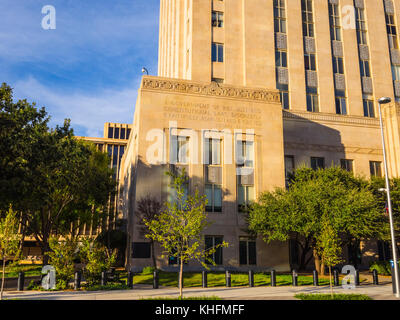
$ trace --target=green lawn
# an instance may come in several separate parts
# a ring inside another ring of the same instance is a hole
[[[366,295],[360,294],[333,294],[333,299],[331,295],[332,294],[299,294],[295,295],[295,298],[302,300],[373,300],[373,299]]]
[[[164,286],[172,286],[177,287],[178,283],[178,274],[170,272],[159,272],[159,285]],[[184,275],[184,287],[201,287],[202,283],[202,277],[201,273],[186,272]],[[225,273],[210,273],[208,275],[208,287],[214,287],[225,286]],[[270,273],[255,273],[254,278],[254,286],[271,286]],[[232,287],[248,286],[248,274],[239,274],[233,273],[231,276]],[[153,284],[153,274],[135,274],[133,278],[134,284]],[[280,275],[278,274],[276,278],[278,286],[292,285],[292,279],[291,275]],[[298,276],[298,286],[309,285],[313,285],[313,280],[312,276]],[[319,278],[319,285],[329,285],[329,279]],[[124,278],[121,274],[121,280],[126,280],[126,275]]]
[[[5,273],[5,277],[7,278],[18,277],[18,273],[22,271],[23,272],[25,273],[25,277],[35,276],[39,276],[41,275],[42,265],[18,265],[14,266],[10,265],[6,266]],[[2,275],[2,271],[0,267],[0,278]]]

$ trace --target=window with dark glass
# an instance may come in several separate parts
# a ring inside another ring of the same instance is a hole
[[[119,135],[120,128],[117,128],[117,126],[114,130],[114,139],[119,139],[120,138]]]
[[[339,7],[337,4],[329,3],[329,12],[330,24],[331,38],[332,40],[341,41],[341,25],[340,20],[341,22],[340,16]]]
[[[257,264],[257,260],[256,241],[252,239],[244,237],[240,237],[239,242],[239,261],[240,265],[255,265]]]
[[[287,67],[287,52],[282,50],[276,50],[275,55],[276,63],[276,67]]]
[[[366,77],[370,77],[370,65],[369,60],[360,60],[360,68],[361,76]]]
[[[114,136],[114,128],[113,127],[109,127],[108,130],[108,138],[112,139]]]
[[[314,37],[314,28],[312,0],[302,0],[301,2],[302,14],[303,32],[303,36],[306,37]]]
[[[372,177],[382,177],[381,164],[381,162],[375,161],[370,161],[370,173]]]
[[[353,172],[353,160],[345,159],[341,159],[340,161],[341,167],[342,169],[347,171],[349,172]]]
[[[220,185],[212,184],[206,184],[205,187],[205,193],[207,200],[206,211],[209,212],[222,212],[222,188]]]
[[[340,74],[344,74],[343,58],[341,57],[333,57],[333,69],[334,73]]]
[[[315,54],[305,54],[304,57],[305,64],[305,68],[306,70],[310,70],[315,71],[316,69],[316,63]]]
[[[222,12],[214,11],[212,13],[212,26],[215,27],[222,28],[223,26],[223,18],[224,14]]]
[[[386,21],[387,31],[390,48],[398,49],[399,48],[397,36],[397,30],[395,22],[395,19],[393,14],[386,14],[385,17],[386,17]]]
[[[144,259],[151,258],[151,247],[150,243],[144,242],[133,242],[132,247],[132,258],[137,258]]]
[[[222,57],[224,56],[223,53],[224,49],[223,44],[219,43],[212,43],[212,61],[215,62],[223,62],[224,58]]]
[[[217,248],[215,247],[222,244],[223,242],[223,236],[205,236],[205,247],[206,251],[213,248],[216,248],[216,249],[215,252],[208,256],[208,259],[211,259],[217,265],[222,265],[223,263],[223,250],[222,246]]]
[[[286,187],[290,186],[289,185],[290,180],[293,174],[295,169],[294,156],[290,155],[285,155],[285,175]]]
[[[118,145],[114,145],[113,148],[113,167],[116,168],[118,163]]]
[[[374,102],[373,100],[363,99],[363,103],[364,115],[365,117],[369,117],[374,118],[375,116],[374,106]]]
[[[367,43],[367,31],[365,17],[363,8],[355,8],[356,10],[356,23],[357,39],[359,44],[366,45]]]
[[[307,111],[312,112],[319,112],[319,106],[318,93],[318,89],[313,87],[307,87],[306,93],[307,105]]]
[[[288,85],[282,84],[277,83],[277,88],[280,92],[280,96],[283,109],[288,110],[290,106],[289,103],[289,96]]]
[[[126,139],[129,139],[130,135],[131,129],[128,128],[127,131]]]
[[[125,139],[125,138],[126,129],[125,128],[121,128],[120,140],[121,139]]]
[[[347,115],[347,104],[346,100],[345,91],[339,90],[335,90],[335,97],[336,113],[342,115]]]
[[[277,33],[286,33],[286,19],[285,4],[285,0],[274,0],[274,31]]]
[[[311,168],[314,170],[323,169],[325,168],[325,164],[324,159],[323,157],[311,157]]]

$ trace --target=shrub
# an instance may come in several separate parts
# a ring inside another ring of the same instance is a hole
[[[375,261],[371,263],[369,271],[370,269],[371,273],[373,270],[377,270],[378,274],[383,275],[391,275],[391,265],[389,261]]]
[[[99,283],[101,277],[101,273],[108,270],[115,264],[117,252],[114,250],[110,253],[107,248],[100,244],[100,243],[90,239],[83,239],[82,246],[80,251],[81,259],[85,266],[83,272],[85,278],[88,283],[89,287]]]
[[[149,267],[144,267],[142,271],[142,274],[146,275],[149,274],[154,274],[152,273],[156,270],[155,269],[154,267],[147,266]]]
[[[78,242],[74,239],[68,239],[64,241],[60,241],[56,238],[52,237],[49,241],[49,246],[52,251],[48,253],[49,258],[49,262],[56,270],[56,276],[57,288],[62,290],[67,288],[69,281],[73,278],[74,272],[74,260],[76,259],[78,247]]]

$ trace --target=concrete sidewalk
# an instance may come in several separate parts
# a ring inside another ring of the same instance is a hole
[[[170,297],[178,297],[180,291],[176,288],[166,287],[162,287],[155,289],[148,285],[135,285],[133,290],[98,291],[84,292],[75,292],[71,291],[67,292],[49,292],[35,291],[13,292],[5,292],[5,299],[49,300],[137,300],[143,298]],[[195,296],[217,296],[225,300],[295,300],[294,295],[298,293],[330,293],[329,286],[321,286],[319,287],[305,286],[298,287],[286,286],[280,287],[257,287],[251,288],[247,287],[231,288],[220,287],[214,288],[184,288],[184,296],[188,297]],[[370,285],[363,285],[351,290],[346,290],[341,287],[334,287],[334,293],[350,293],[365,294],[376,300],[396,300],[392,292],[392,284],[378,286]]]

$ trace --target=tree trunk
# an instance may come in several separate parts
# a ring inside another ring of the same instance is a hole
[[[322,259],[320,268],[321,270],[321,275],[324,276],[325,274],[325,265],[323,260]]]
[[[179,283],[180,299],[182,299],[183,295],[183,285],[182,287],[183,281],[183,266],[182,255],[181,257],[180,262],[180,266]]]
[[[332,279],[331,266],[329,266],[329,272],[330,284],[330,288],[332,300],[333,300],[333,294]]]
[[[153,266],[157,271],[157,266],[155,254],[154,241],[153,239],[151,242],[151,253],[153,262]]]
[[[49,260],[49,257],[47,253],[50,250],[48,242],[43,241],[42,243],[42,247],[41,250],[42,254],[43,266],[47,265]]]
[[[5,279],[5,266],[6,260],[3,254],[3,258],[2,275],[2,281],[0,295],[0,300],[4,299],[3,298],[4,283]]]
[[[320,259],[317,253],[317,251],[314,247],[313,252],[315,266],[315,270],[319,273],[317,274],[321,274],[321,268]]]

